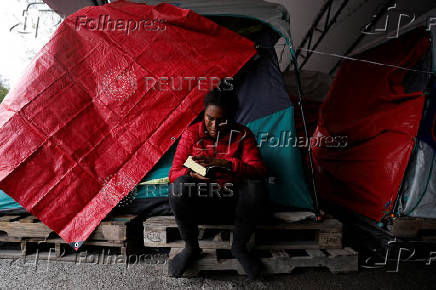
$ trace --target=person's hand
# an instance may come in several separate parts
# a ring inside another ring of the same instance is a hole
[[[217,166],[227,168],[230,170],[232,169],[232,163],[230,161],[223,159],[214,158],[210,161],[210,165],[208,166]]]
[[[212,157],[204,156],[195,156],[194,155],[193,160],[197,162],[201,165],[205,167],[214,166],[218,166],[227,168],[231,170],[232,168],[232,163],[229,161],[224,159],[220,159]]]
[[[212,157],[204,156],[193,156],[192,159],[201,165],[205,167],[211,166],[209,165],[211,158]]]
[[[209,181],[210,179],[199,174],[195,172],[191,171],[190,174],[192,178],[193,176],[193,178],[205,181]]]

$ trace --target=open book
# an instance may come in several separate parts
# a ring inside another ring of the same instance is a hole
[[[217,166],[213,166],[205,167],[198,163],[192,159],[192,156],[189,156],[186,161],[185,160],[184,166],[205,177],[212,177],[214,176],[216,172],[224,172],[231,173],[231,170],[225,167]]]

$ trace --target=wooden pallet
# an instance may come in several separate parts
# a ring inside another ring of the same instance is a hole
[[[307,221],[269,225],[259,225],[256,230],[253,236],[249,246],[258,249],[338,249],[342,248],[342,225],[338,220],[329,218],[321,222]],[[174,217],[162,216],[149,218],[144,223],[144,245],[147,247],[160,247],[179,248],[184,246],[184,242],[181,239]],[[204,249],[231,249],[233,231],[233,225],[199,225],[199,237],[200,247]]]
[[[6,215],[0,217],[0,241],[2,245],[0,248],[0,258],[34,257],[36,255],[42,259],[47,258],[55,260],[73,261],[80,257],[80,253],[89,251],[94,253],[102,247],[109,248],[106,252],[120,255],[126,257],[128,253],[129,239],[128,232],[136,216],[132,215],[109,217],[102,221],[78,252],[73,251],[57,234],[33,216],[25,215]],[[137,231],[141,230],[138,227]]]
[[[392,223],[387,225],[387,228],[382,228],[378,226],[376,221],[361,214],[359,214],[351,210],[324,200],[322,202],[325,208],[327,208],[329,212],[335,213],[335,216],[346,223],[363,224],[370,226],[377,232],[393,238],[404,238],[408,239],[412,238],[417,241],[436,240],[436,219],[417,218],[404,216],[393,218]]]
[[[394,219],[391,230],[393,236],[401,238],[414,238],[418,237],[427,240],[436,240],[436,219],[428,219],[408,217],[400,217]]]
[[[345,273],[358,271],[358,253],[347,247],[343,249],[333,249],[319,250],[315,249],[299,250],[261,250],[256,253],[261,259],[264,266],[264,274],[284,274],[291,273],[294,269],[299,268],[326,267],[333,273]],[[197,276],[204,271],[234,271],[241,275],[245,274],[244,270],[236,259],[232,257],[229,250],[215,249],[207,249],[203,251],[203,257],[195,262],[188,268],[184,274],[185,277]],[[183,249],[177,248],[172,248],[169,257],[170,261],[178,253]]]

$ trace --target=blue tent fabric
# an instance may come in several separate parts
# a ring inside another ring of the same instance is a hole
[[[153,168],[144,178],[141,182],[145,182],[168,177],[169,175],[169,171],[171,167],[178,141],[177,140],[163,156]],[[137,199],[151,198],[156,197],[164,197],[168,196],[168,191],[169,189],[168,184],[150,184],[146,185],[137,185]]]
[[[268,170],[269,175],[277,178],[277,182],[268,184],[270,200],[273,204],[284,206],[290,208],[296,208],[313,210],[313,202],[306,182],[303,173],[301,156],[295,133],[294,114],[294,107],[291,106],[284,110],[279,111],[246,124],[256,137],[263,161]]]
[[[427,109],[422,120],[418,136],[418,138],[425,142],[429,145],[436,151],[436,122],[435,118],[436,114],[436,81],[432,83],[432,92],[430,97],[430,101]]]
[[[245,65],[236,78],[237,83],[236,90],[238,97],[239,107],[236,116],[236,121],[245,125],[250,122],[287,108],[292,105],[285,88],[279,67],[277,56],[274,47],[274,37],[268,29],[255,34],[251,38],[259,47],[257,60],[253,60]]]
[[[286,206],[290,208],[296,208],[313,209],[313,202],[304,176],[300,151],[296,137],[294,118],[294,108],[287,93],[279,67],[277,56],[274,47],[275,41],[274,34],[267,30],[263,30],[249,37],[259,46],[258,53],[259,57],[245,65],[236,78],[237,84],[236,89],[239,105],[236,116],[236,121],[245,125],[251,129],[256,136],[261,154],[266,165],[270,176],[278,177],[278,182],[274,184],[269,184],[270,201],[275,204]]]
[[[1,190],[0,191],[0,211],[23,208],[17,203],[17,202]]]

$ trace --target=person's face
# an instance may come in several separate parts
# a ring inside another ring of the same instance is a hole
[[[215,138],[220,131],[220,135],[225,134],[228,128],[229,122],[227,114],[224,108],[214,105],[210,105],[205,108],[204,118],[205,126],[208,132],[211,137]]]

